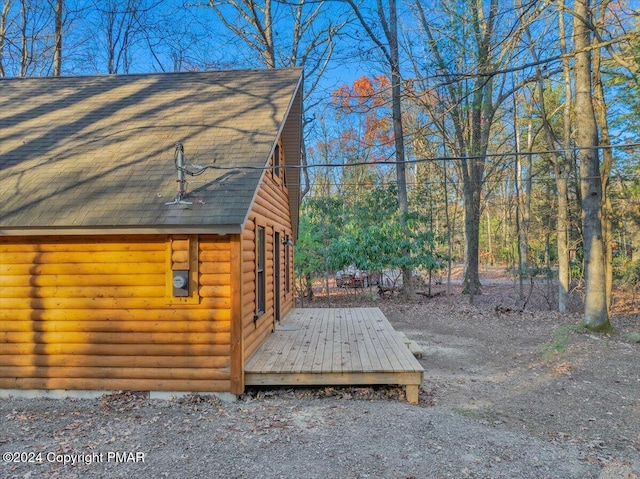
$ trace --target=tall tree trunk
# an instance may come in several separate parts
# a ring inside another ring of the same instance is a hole
[[[0,18],[0,78],[6,76],[6,73],[4,65],[4,49],[6,41],[7,26],[8,16],[10,8],[11,2],[10,0],[3,0],[3,6]]]
[[[409,233],[406,223],[406,216],[409,210],[406,178],[405,151],[401,103],[402,95],[402,79],[400,67],[398,40],[396,0],[390,0],[386,2],[388,6],[388,17],[387,19],[382,0],[375,0],[379,25],[384,33],[384,37],[376,35],[370,24],[363,16],[360,7],[352,0],[347,0],[357,18],[368,36],[375,44],[382,55],[391,76],[392,110],[392,119],[395,151],[398,210],[400,214],[400,225],[408,239]],[[408,268],[402,268],[403,284],[402,294],[406,297],[413,296],[412,271]],[[406,256],[411,253],[407,250],[403,250],[402,254]]]
[[[63,17],[63,6],[64,0],[57,0],[55,7],[55,22],[54,45],[54,70],[53,75],[57,77],[61,75],[62,65],[62,39]]]
[[[468,35],[463,39],[451,40],[459,33],[446,31],[437,40],[433,33],[441,30],[443,26],[433,27],[424,12],[421,0],[414,0],[417,15],[426,36],[426,44],[433,59],[435,71],[442,77],[445,91],[448,96],[440,100],[447,104],[447,115],[450,120],[451,128],[444,130],[445,136],[456,139],[449,143],[457,156],[466,158],[459,161],[458,166],[459,175],[462,180],[465,218],[465,266],[463,282],[463,294],[479,294],[481,287],[479,275],[479,224],[481,213],[480,200],[485,178],[485,168],[496,169],[494,162],[487,164],[486,160],[492,127],[497,110],[504,101],[512,96],[512,91],[507,91],[505,77],[496,73],[511,55],[521,37],[523,16],[519,14],[507,36],[497,35],[496,28],[505,17],[498,7],[505,6],[505,12],[514,8],[496,0],[460,2],[451,2],[467,15],[464,27],[458,22],[463,18],[458,11],[452,14],[451,26],[463,28],[459,35]],[[473,79],[462,79],[458,73],[462,67]]]
[[[479,255],[480,205],[480,186],[473,187],[468,180],[463,186],[464,198],[464,221],[465,227],[464,231],[465,243],[465,247],[464,251],[465,261],[463,285],[463,292],[472,296],[480,293],[479,261]]]
[[[597,122],[600,134],[600,145],[605,147],[602,151],[603,161],[601,170],[602,186],[602,221],[603,241],[605,249],[605,273],[607,305],[607,310],[611,311],[613,284],[613,215],[611,199],[608,193],[611,169],[613,165],[613,151],[609,147],[611,143],[608,125],[607,108],[601,73],[601,50],[595,50],[593,57],[593,97]],[[602,24],[609,0],[602,2],[598,8],[599,12],[597,22],[598,29],[602,30]]]
[[[528,241],[528,233],[530,221],[531,201],[530,201],[532,162],[532,154],[527,154],[528,162],[528,179],[523,178],[525,173],[519,155],[521,151],[521,142],[518,124],[519,120],[517,102],[517,98],[514,93],[514,129],[515,149],[516,153],[515,158],[514,182],[516,197],[516,208],[515,215],[517,239],[517,252],[519,288],[519,296],[522,301],[524,298],[524,274],[528,272],[529,266]],[[532,115],[528,114],[529,118],[527,124],[527,151],[531,152],[533,147],[533,122]],[[522,185],[526,185],[524,191],[522,191]]]
[[[559,288],[558,293],[558,310],[562,313],[566,312],[569,287],[569,259],[568,236],[569,214],[568,191],[568,180],[570,172],[569,151],[571,139],[571,113],[572,103],[571,70],[567,53],[564,17],[564,0],[560,0],[558,6],[558,16],[560,39],[560,49],[563,55],[563,71],[565,87],[565,100],[563,112],[563,127],[562,152],[557,152],[557,140],[547,113],[544,100],[545,94],[544,76],[540,66],[536,67],[536,88],[538,93],[544,137],[548,149],[555,152],[550,156],[549,161],[552,166],[555,177],[557,193],[556,239],[557,243]],[[535,46],[536,42],[528,26],[526,31],[533,59],[538,63],[539,59]]]
[[[515,215],[516,237],[516,253],[519,290],[519,299],[524,300],[524,287],[523,283],[524,275],[523,246],[522,246],[526,241],[521,225],[520,215],[522,202],[519,183],[520,177],[519,154],[518,139],[517,130],[516,133],[516,151],[515,160],[516,164],[514,170],[514,183],[516,196]]]
[[[574,43],[576,51],[574,68],[575,82],[575,112],[580,121],[577,125],[575,138],[580,155],[580,179],[581,187],[586,291],[584,319],[584,325],[591,330],[605,330],[610,328],[607,305],[606,290],[605,259],[602,226],[602,187],[599,162],[597,125],[592,100],[591,70],[592,66],[590,47],[591,43],[590,31],[587,24],[591,22],[590,0],[576,0],[574,7]]]
[[[486,158],[491,126],[496,107],[494,103],[494,77],[483,75],[494,69],[493,35],[498,13],[498,0],[490,0],[488,15],[484,15],[483,2],[477,0],[471,10],[474,35],[477,43],[477,65],[478,71],[481,75],[476,79],[473,90],[470,115],[471,119],[470,151],[473,158],[464,161],[463,169],[467,170],[463,176],[465,199],[465,224],[466,256],[463,284],[463,293],[474,295],[480,293],[479,262],[479,224],[481,212],[481,192],[484,178]]]
[[[558,277],[559,281],[558,300],[558,310],[561,314],[567,312],[568,307],[569,277],[570,270],[569,265],[569,249],[568,245],[569,237],[569,214],[568,191],[568,175],[565,166],[567,164],[557,163],[554,165],[555,169],[557,196],[557,218],[556,223],[558,266]]]
[[[533,162],[533,154],[527,154],[527,169],[521,167],[516,181],[520,181],[520,194],[523,198],[519,202],[521,209],[521,225],[522,233],[519,241],[522,258],[522,266],[525,271],[528,270],[530,263],[528,242],[531,219],[531,201]],[[533,122],[531,117],[529,120],[527,130],[527,151],[530,152],[533,150]]]
[[[106,28],[107,48],[107,73],[112,74],[116,73],[115,68],[115,41],[114,36],[115,12],[111,11],[105,13],[106,17],[106,23],[105,30]]]
[[[267,68],[276,68],[275,45],[273,35],[273,21],[271,0],[265,0],[264,11],[264,22],[262,31],[259,33],[263,36],[265,49],[264,56],[264,61]]]
[[[21,0],[21,9],[20,13],[21,19],[21,55],[19,77],[25,77],[27,74],[27,69],[29,62],[28,35],[27,37],[28,23],[28,0]]]
[[[485,208],[487,221],[487,237],[488,259],[488,265],[493,266],[494,262],[493,243],[492,238],[491,215],[488,207]]]
[[[640,224],[631,224],[630,226],[631,240],[632,254],[631,258],[632,262],[640,262]]]
[[[409,211],[406,175],[405,152],[401,102],[402,94],[402,79],[400,69],[397,23],[396,0],[389,0],[389,6],[388,37],[392,86],[392,112],[396,166],[396,178],[398,189],[397,197],[400,214],[401,225],[408,241],[409,233],[406,223],[406,217]],[[408,268],[402,268],[403,288],[402,292],[404,297],[409,298],[413,296],[412,270]],[[382,7],[379,3],[379,12],[383,22]],[[406,256],[410,254],[406,249],[401,252]]]
[[[610,174],[613,163],[613,152],[610,147],[602,149],[603,161],[601,172],[602,190],[602,223],[603,241],[605,252],[605,274],[607,310],[610,311],[612,302],[613,280],[613,223],[612,219],[613,215],[613,209],[610,197],[608,193],[609,187]],[[597,106],[596,111],[597,118],[600,129],[600,144],[604,146],[610,146],[610,139],[606,109],[606,105],[600,72],[595,67],[594,74],[595,81],[594,86],[594,100]]]
[[[570,281],[569,230],[568,180],[571,172],[571,155],[570,150],[572,133],[571,129],[572,123],[571,119],[573,102],[573,95],[571,81],[571,70],[570,61],[567,55],[566,32],[564,17],[564,0],[559,1],[559,24],[560,50],[564,56],[562,61],[564,82],[565,100],[563,111],[563,136],[562,140],[563,154],[556,156],[555,172],[556,176],[556,186],[558,191],[557,216],[557,224],[558,276],[559,283],[558,294],[558,310],[561,314],[568,310],[568,300]]]
[[[446,171],[447,167],[447,161],[444,161],[442,166],[443,178],[444,196],[445,216],[447,236],[447,271],[446,294],[448,297],[451,293],[452,258],[453,250],[453,244],[454,226],[450,218],[448,190],[447,173]],[[446,150],[443,149],[443,156],[446,156]]]
[[[389,0],[389,28],[390,34],[388,39],[389,43],[391,75],[392,83],[392,111],[394,136],[396,167],[396,180],[398,184],[398,202],[401,213],[405,215],[409,212],[406,176],[404,135],[403,127],[401,101],[402,96],[401,85],[402,79],[400,71],[398,41],[396,4],[396,0]]]

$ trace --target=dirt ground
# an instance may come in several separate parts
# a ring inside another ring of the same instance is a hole
[[[320,300],[333,305],[376,303],[395,327],[417,342],[426,352],[420,361],[425,370],[424,390],[428,391],[435,408],[472,418],[486,425],[493,425],[516,432],[524,431],[544,440],[575,444],[588,451],[590,458],[603,464],[613,461],[634,465],[635,474],[640,475],[640,295],[634,296],[619,290],[615,293],[612,322],[615,332],[611,334],[595,334],[581,328],[581,299],[579,291],[573,293],[569,302],[571,313],[561,314],[550,310],[555,304],[556,285],[541,280],[533,284],[524,282],[524,299],[519,299],[520,285],[501,269],[484,269],[482,295],[471,298],[460,294],[459,271],[455,272],[450,297],[442,283],[432,285],[430,297],[422,286],[415,302],[407,302],[395,297],[376,300],[365,291],[353,292]]]
[[[143,395],[123,393],[90,400],[0,399],[0,478],[169,477],[241,478],[246,477],[285,478],[560,478],[637,479],[640,475],[640,345],[633,333],[640,333],[640,300],[618,295],[612,323],[617,332],[605,336],[580,330],[579,295],[572,300],[573,313],[563,315],[547,310],[551,292],[544,283],[536,284],[523,312],[515,283],[498,271],[483,271],[483,295],[474,297],[473,304],[454,287],[454,294],[446,297],[443,284],[434,286],[432,298],[419,293],[413,301],[377,297],[368,290],[315,299],[312,306],[379,306],[395,327],[424,348],[425,379],[419,406],[406,404],[398,388],[338,388],[253,390],[233,403],[210,397],[190,396],[174,400],[152,400]]]

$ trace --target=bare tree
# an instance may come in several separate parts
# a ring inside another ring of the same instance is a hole
[[[513,99],[514,105],[513,112],[515,154],[514,183],[516,198],[515,219],[516,223],[517,247],[519,290],[520,301],[524,299],[524,276],[529,267],[529,258],[528,237],[531,215],[531,201],[533,158],[532,152],[535,136],[532,115],[528,114],[526,129],[526,143],[523,150],[519,127],[518,104],[518,94],[514,93]],[[527,155],[527,168],[523,168],[520,155],[522,151],[531,153]]]
[[[62,69],[62,40],[63,20],[64,0],[56,0],[55,5],[55,21],[54,44],[54,57],[53,59],[54,67],[53,76],[60,76]]]
[[[3,6],[2,11],[0,15],[0,77],[6,77],[5,60],[5,44],[7,40],[8,22],[9,14],[11,6],[11,0],[3,0]]]
[[[545,49],[549,47],[541,46],[536,42],[529,26],[525,27],[528,46],[535,65],[536,90],[538,98],[538,106],[544,143],[551,153],[544,156],[550,163],[554,172],[557,191],[557,204],[556,237],[558,257],[558,273],[559,281],[558,308],[559,312],[566,312],[569,287],[569,259],[568,236],[569,215],[568,192],[568,182],[572,167],[571,141],[572,133],[572,127],[571,114],[572,110],[571,59],[567,52],[566,31],[564,19],[564,0],[558,0],[558,17],[559,45],[562,56],[562,72],[564,83],[564,97],[562,131],[560,140],[552,125],[552,117],[556,111],[548,112],[545,99],[547,93],[545,83],[546,78],[537,48]]]
[[[233,51],[232,46],[224,43],[219,36],[206,35],[202,34],[207,17],[202,15],[198,15],[196,10],[177,7],[159,10],[154,22],[140,32],[153,61],[153,69],[160,71],[177,71],[208,69],[220,69],[224,63],[223,56],[225,51]]]
[[[4,0],[0,17],[0,76],[19,76],[23,77],[37,75],[60,74],[62,62],[62,37],[65,24],[65,11],[66,3],[62,0],[50,0],[43,2],[32,0]]]
[[[490,136],[496,115],[504,101],[519,87],[507,84],[505,75],[497,72],[511,57],[521,35],[524,18],[518,16],[510,22],[504,22],[498,0],[491,0],[485,13],[485,2],[478,1],[455,4],[452,8],[467,8],[461,12],[446,11],[453,23],[435,28],[426,17],[421,0],[414,0],[418,18],[425,33],[427,50],[434,63],[432,67],[441,81],[447,97],[442,99],[448,103],[447,114],[450,127],[441,129],[451,140],[449,146],[455,156],[466,158],[458,162],[459,175],[462,179],[465,217],[465,267],[463,283],[463,291],[472,295],[480,293],[479,262],[479,244],[482,190],[488,167],[487,158]],[[498,28],[498,23],[507,30],[501,34]],[[443,6],[450,6],[443,1]]]
[[[136,24],[137,9],[131,0],[127,0],[124,4],[114,1],[106,2],[102,8],[99,4],[94,4],[97,9],[101,10],[102,18],[102,26],[106,39],[105,47],[107,54],[107,73],[112,74],[120,72],[124,73],[128,73],[129,69],[129,53]]]
[[[276,53],[276,46],[274,42],[274,27],[273,4],[272,0],[255,1],[251,0],[230,0],[226,1],[214,0],[208,0],[210,5],[227,28],[258,54],[262,64],[268,68],[277,68]],[[243,20],[239,22],[229,16],[225,7],[230,7]],[[296,25],[294,30],[300,26]]]
[[[209,5],[232,34],[250,48],[258,56],[258,62],[268,68],[304,66],[306,80],[304,101],[308,110],[310,106],[308,102],[316,88],[325,71],[334,51],[335,37],[345,23],[334,10],[329,12],[329,0],[319,0],[310,4],[302,0],[293,0],[289,2],[279,2],[271,0],[209,0]],[[235,17],[229,13],[235,13]]]
[[[382,0],[376,0],[375,16],[376,20],[365,17],[362,5],[356,4],[354,0],[347,0],[353,11],[370,40],[374,43],[381,54],[386,68],[391,79],[392,116],[395,152],[395,161],[396,179],[398,191],[397,196],[402,225],[406,231],[405,218],[409,211],[407,188],[405,151],[402,110],[402,77],[400,69],[400,60],[398,42],[398,25],[396,0],[389,0],[387,10],[384,6]],[[412,271],[404,267],[403,272],[403,295],[412,296]],[[382,30],[382,34],[377,34],[372,27],[375,23]]]
[[[601,68],[603,63],[602,53],[600,49],[595,49],[593,57],[593,95],[596,118],[600,134],[600,145],[605,147],[602,151],[603,160],[601,169],[602,185],[602,218],[603,238],[605,253],[605,274],[607,305],[607,311],[611,310],[613,287],[613,208],[609,191],[610,177],[614,162],[609,125],[607,106]],[[596,37],[602,38],[604,32],[606,18],[610,0],[602,0],[596,8],[595,22],[593,26]],[[617,55],[613,59],[622,57]],[[611,53],[613,49],[607,49]],[[623,67],[629,67],[625,63]]]
[[[345,23],[340,18],[327,12],[330,1],[322,0],[310,3],[303,0],[293,0],[289,2],[279,2],[271,0],[209,0],[209,5],[232,34],[247,46],[258,57],[258,62],[268,68],[302,66],[305,70],[305,89],[303,102],[306,113],[318,103],[310,100],[333,54],[335,36]],[[304,168],[305,181],[301,193],[302,198],[308,193],[310,186],[308,171]],[[302,154],[302,164],[306,167],[305,140],[303,137]],[[303,127],[313,120],[304,114]]]
[[[558,311],[564,314],[567,310],[570,282],[569,229],[568,183],[572,167],[572,156],[570,151],[572,136],[572,122],[571,118],[573,102],[570,59],[567,54],[566,31],[563,13],[564,7],[564,0],[559,0],[559,14],[558,19],[560,52],[563,56],[562,61],[562,74],[564,86],[565,100],[563,111],[563,125],[562,144],[563,154],[557,156],[554,166],[558,199],[556,229],[557,233],[558,271],[559,286],[558,293]]]
[[[580,157],[580,181],[581,187],[586,291],[584,321],[585,326],[593,330],[605,330],[610,328],[607,304],[605,264],[602,224],[602,212],[603,196],[598,145],[598,132],[592,97],[592,58],[590,49],[591,43],[591,32],[588,26],[592,19],[592,14],[590,0],[576,0],[574,4],[574,45],[576,50],[574,67],[575,87],[575,106],[576,116],[581,120],[577,123],[575,137]]]
[[[28,33],[29,31],[29,12],[30,8],[28,4],[28,0],[21,0],[20,7],[20,16],[21,22],[20,26],[21,40],[19,77],[25,77],[27,74],[27,69],[33,57],[33,49],[30,53],[30,45]]]
[[[52,44],[51,39],[52,19],[51,10],[44,4],[27,0],[20,0],[16,4],[9,2],[5,3],[3,10],[5,34],[3,42],[4,46],[4,74],[8,76],[13,75],[23,77],[35,75],[44,75],[50,73]]]
[[[86,55],[93,59],[95,70],[100,71],[105,71],[109,74],[130,73],[133,61],[142,58],[138,49],[143,50],[144,32],[153,27],[156,21],[155,14],[164,0],[93,0],[91,11],[87,12],[89,41],[87,47],[94,51],[87,51]],[[104,60],[104,67],[100,64]]]

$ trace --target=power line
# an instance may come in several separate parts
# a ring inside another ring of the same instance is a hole
[[[308,168],[343,168],[348,167],[386,165],[390,166],[400,164],[416,164],[429,162],[450,161],[465,161],[482,160],[488,158],[498,158],[514,156],[523,157],[537,155],[567,154],[569,152],[588,150],[622,149],[640,147],[640,142],[634,143],[627,143],[612,145],[602,145],[591,147],[581,147],[573,146],[565,149],[545,150],[541,150],[522,152],[488,153],[483,155],[463,156],[458,157],[454,156],[449,156],[425,158],[417,158],[405,160],[401,163],[394,160],[365,161],[346,163],[318,163],[303,165],[295,165],[279,164],[278,168],[294,170],[300,170]],[[180,168],[176,165],[177,169],[191,176],[199,176],[206,170],[236,171],[240,170],[261,171],[273,169],[275,167],[271,165],[260,166],[250,165],[244,165],[226,166],[213,164],[204,166],[191,164],[191,167],[197,170],[192,171],[187,168]]]
[[[367,188],[384,187],[396,184],[396,180],[391,179],[387,180],[344,181],[334,179],[332,180],[312,181],[312,189],[325,186],[329,187],[338,191],[347,188]],[[442,185],[442,180],[427,180],[421,181],[408,181],[407,186],[411,188],[416,188]],[[510,178],[492,178],[484,180],[484,184],[491,188],[504,184],[514,184],[514,180]],[[609,178],[613,181],[620,181],[627,182],[640,180],[640,174],[614,174]],[[259,186],[277,189],[282,189],[285,185],[268,179],[259,181]],[[546,177],[537,177],[531,178],[531,182],[537,184],[543,184],[549,181],[553,181],[553,176]],[[455,186],[464,186],[463,179],[455,179],[447,178],[447,184]],[[208,183],[208,180],[193,180],[186,182],[197,188]],[[574,180],[580,180],[577,176]]]
[[[345,183],[333,180],[333,181],[314,183],[311,188],[313,189],[327,187],[338,192],[343,191],[347,188],[370,188],[381,187],[381,188],[395,184],[395,180],[391,180],[379,182],[365,181],[367,182],[347,182]],[[417,189],[425,187],[442,186],[442,181],[427,180],[423,182],[408,182],[407,186],[413,189]],[[501,185],[507,185],[514,184],[514,182],[504,178],[485,181],[485,185],[491,190]],[[630,176],[620,176],[616,175],[612,179],[619,180],[626,182],[640,179],[640,175]],[[454,180],[448,179],[446,184],[461,188],[464,184],[462,180]],[[533,178],[531,182],[538,185],[543,184],[548,180],[553,180],[550,178]],[[267,187],[272,187],[273,185],[266,183],[261,184]]]

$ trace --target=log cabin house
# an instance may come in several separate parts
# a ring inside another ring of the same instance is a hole
[[[245,361],[274,329],[275,322],[293,307],[293,247],[298,227],[299,169],[284,167],[299,165],[301,149],[302,73],[300,68],[135,75],[0,79],[0,310],[0,390],[114,390],[243,392]]]

